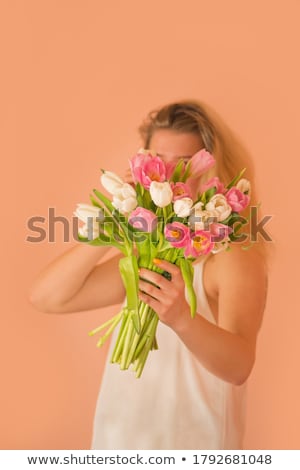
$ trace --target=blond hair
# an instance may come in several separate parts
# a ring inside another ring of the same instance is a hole
[[[247,217],[251,206],[256,206],[258,202],[256,194],[255,185],[254,168],[252,158],[242,143],[215,111],[206,104],[195,100],[182,100],[161,107],[150,112],[138,129],[145,148],[149,148],[153,134],[158,130],[163,129],[168,129],[183,133],[190,133],[197,134],[201,139],[204,148],[212,154],[215,158],[216,162],[215,166],[202,176],[199,180],[199,185],[205,182],[213,176],[218,176],[223,183],[228,184],[243,168],[247,168],[244,175],[251,183],[251,190],[249,207],[242,215]],[[265,240],[260,236],[255,244],[261,253],[266,257],[268,251]]]

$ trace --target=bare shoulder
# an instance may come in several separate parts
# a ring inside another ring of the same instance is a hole
[[[227,278],[227,281],[233,280],[243,282],[244,284],[248,282],[258,284],[267,282],[267,265],[264,256],[254,247],[244,251],[241,246],[232,244],[230,250],[221,252],[215,255],[213,262],[217,285],[222,284]]]
[[[261,325],[266,302],[267,292],[267,272],[265,260],[258,250],[254,248],[247,250],[241,249],[241,246],[232,244],[231,249],[227,252],[222,252],[215,254],[212,267],[215,280],[214,280],[218,298],[218,324],[229,331],[236,333],[242,336],[246,339],[254,342],[258,331]]]

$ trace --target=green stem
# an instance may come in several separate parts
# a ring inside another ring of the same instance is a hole
[[[139,378],[141,375],[147,358],[151,347],[153,343],[153,337],[154,339],[156,329],[159,319],[156,313],[155,312],[151,322],[149,326],[149,335],[148,337],[142,353],[138,359],[137,368],[135,369],[136,371],[136,378]]]
[[[145,303],[140,301],[136,313],[139,317],[140,325],[140,329],[138,333],[133,322],[134,312],[127,308],[127,313],[124,317],[112,356],[111,362],[115,363],[118,362],[122,370],[129,368],[130,364],[133,364],[137,379],[141,376],[144,367],[150,350],[158,349],[156,337],[156,331],[159,320],[159,318],[155,311]],[[148,269],[158,272],[163,271],[156,265],[152,264],[152,259],[149,255],[147,243],[139,247],[141,251],[139,259],[139,265],[143,265]],[[172,248],[164,252],[164,259],[171,262],[177,258],[177,252]],[[132,283],[128,284],[128,275],[126,271],[127,283],[126,290],[132,288]]]
[[[122,310],[121,312],[114,316],[110,319],[98,327],[88,333],[89,336],[93,336],[94,335],[108,326],[115,321],[116,318],[120,316],[121,318],[122,314]]]
[[[111,326],[107,331],[100,339],[97,344],[97,347],[101,347],[105,342],[108,338],[117,325],[121,319],[121,314],[120,314],[115,317],[114,321]]]
[[[134,356],[133,360],[134,360],[138,359],[143,349],[148,338],[150,337],[152,329],[152,323],[154,318],[156,317],[158,322],[158,317],[154,310],[149,307],[148,316],[147,326],[144,333],[141,338],[137,346]]]
[[[141,333],[139,334],[135,332],[133,340],[129,351],[128,354],[126,362],[126,369],[128,369],[130,364],[131,364],[137,346],[144,331],[144,327],[146,322],[147,316],[148,311],[150,307],[146,304],[142,302],[141,302],[140,306],[141,322]]]
[[[129,322],[126,333],[123,350],[122,353],[121,364],[120,366],[121,370],[125,370],[126,368],[127,359],[130,346],[130,345],[134,331],[134,325],[132,319],[132,314],[130,314]]]
[[[156,336],[153,338],[153,341],[152,350],[157,350],[159,349]]]
[[[123,311],[123,320],[121,326],[116,342],[112,355],[111,359],[111,363],[113,363],[118,362],[121,352],[123,345],[124,339],[125,337],[128,324],[128,321],[130,321],[130,317],[128,312],[126,308],[124,308]]]
[[[119,268],[125,289],[126,289],[127,305],[128,310],[132,312],[132,320],[135,328],[138,333],[140,332],[140,321],[138,311],[139,302],[138,293],[138,266],[136,256],[132,255],[127,257],[121,258],[119,262]]]
[[[167,209],[165,206],[163,209],[163,216],[165,224],[167,223],[168,215]]]

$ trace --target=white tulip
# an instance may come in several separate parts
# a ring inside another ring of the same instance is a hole
[[[131,197],[123,200],[114,196],[113,198],[112,205],[117,209],[123,214],[127,214],[136,208],[137,204],[137,202],[136,198],[133,198]]]
[[[199,209],[200,210],[202,210],[204,203],[200,201],[196,203],[193,207],[193,211],[195,211]]]
[[[101,175],[100,180],[102,185],[110,194],[114,195],[116,190],[123,186],[124,185],[124,181],[117,175],[115,173],[108,171],[106,171]]]
[[[123,185],[116,189],[113,195],[118,198],[125,199],[131,197],[136,197],[136,192],[134,188],[128,183],[123,183]]]
[[[198,207],[200,208],[193,208],[191,214],[189,218],[189,225],[191,226],[192,230],[208,230],[208,227],[210,223],[216,222],[218,221],[219,213],[215,210],[201,210],[201,206]]]
[[[98,218],[97,222],[103,221],[104,217],[103,212],[103,210],[95,206],[88,204],[82,203],[78,203],[76,209],[73,214],[80,220],[85,223],[88,223],[89,218],[90,219],[96,219]]]
[[[162,182],[152,181],[150,185],[150,194],[153,201],[156,205],[157,206],[161,208],[165,207],[172,202],[173,194],[170,184],[167,182]]]
[[[112,205],[117,209],[123,214],[126,214],[130,212],[135,209],[137,205],[137,201],[135,189],[131,185],[127,183],[123,183],[123,185],[115,190],[115,192],[113,196]]]
[[[94,225],[94,219],[93,221],[93,225],[91,224],[85,224],[81,227],[78,230],[79,235],[82,237],[94,240],[94,239],[99,237],[99,226],[98,224]]]
[[[103,221],[104,217],[103,210],[95,206],[89,204],[79,203],[76,209],[73,214],[81,221],[84,222],[84,225],[78,229],[79,235],[86,238],[93,239],[97,238],[99,235],[99,222]]]
[[[174,211],[177,216],[182,217],[186,217],[190,215],[191,209],[193,204],[193,200],[191,198],[185,197],[184,198],[178,199],[174,202]]]
[[[217,211],[218,215],[218,222],[220,222],[224,220],[231,214],[232,210],[226,199],[226,197],[222,194],[215,194],[206,205],[205,209],[209,211]]]
[[[244,178],[241,178],[236,185],[236,188],[242,192],[245,193],[247,192],[248,195],[250,195],[251,188],[250,181]]]

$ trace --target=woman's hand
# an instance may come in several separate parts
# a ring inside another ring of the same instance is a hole
[[[174,330],[180,329],[183,323],[187,322],[190,318],[190,308],[185,298],[185,285],[181,273],[180,268],[173,264],[167,261],[159,259],[154,259],[153,263],[171,275],[171,280],[166,279],[162,274],[143,268],[140,269],[139,294],[140,299],[154,309],[161,321]]]

